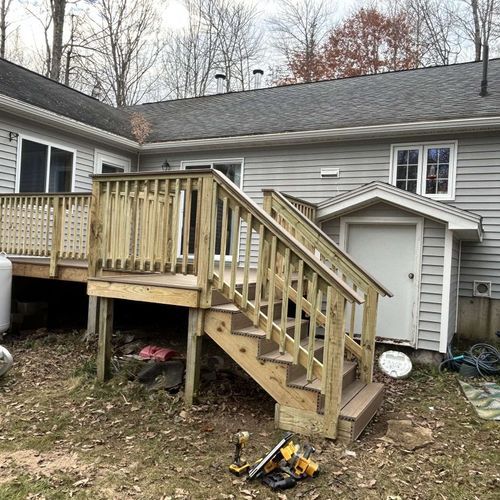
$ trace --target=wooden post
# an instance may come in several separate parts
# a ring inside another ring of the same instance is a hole
[[[197,229],[199,232],[199,245],[197,253],[197,257],[198,261],[196,266],[198,275],[197,280],[198,285],[201,289],[200,298],[200,307],[207,308],[211,306],[212,296],[212,276],[210,276],[210,259],[215,258],[211,253],[211,234],[213,210],[213,192],[214,184],[212,176],[205,176],[202,180],[201,191],[198,196],[201,196],[201,220],[197,222]]]
[[[364,304],[362,323],[361,341],[362,355],[360,366],[360,380],[365,383],[371,383],[373,378],[373,371],[375,348],[376,329],[378,302],[378,293],[373,287],[369,287],[366,296],[366,300]]]
[[[98,331],[98,320],[99,298],[96,296],[88,296],[88,316],[86,338],[88,339],[92,338]]]
[[[345,300],[339,293],[334,291],[332,287],[328,287],[327,298],[325,337],[324,363],[323,368],[323,390],[325,399],[324,416],[324,435],[329,438],[333,439],[337,438],[338,421],[340,413],[341,407],[340,407],[342,394],[344,349],[344,320]]]
[[[97,360],[97,377],[99,381],[104,382],[110,378],[110,364],[112,351],[111,347],[111,343],[113,328],[113,299],[101,297],[99,300],[99,334]]]
[[[92,195],[90,202],[89,225],[89,235],[88,242],[89,246],[88,251],[88,273],[90,277],[96,276],[99,266],[99,259],[101,251],[102,241],[102,223],[99,216],[100,212],[100,190],[101,186],[98,181],[93,180]],[[110,214],[105,214],[106,218]]]
[[[185,378],[185,404],[192,405],[198,394],[200,371],[201,353],[204,318],[204,310],[199,308],[190,308],[189,313],[187,339],[186,375]]]
[[[57,263],[59,250],[62,238],[62,224],[63,216],[62,212],[65,208],[64,200],[60,197],[53,198],[53,225],[51,247],[51,252],[49,270],[49,277],[56,277],[57,273]]]

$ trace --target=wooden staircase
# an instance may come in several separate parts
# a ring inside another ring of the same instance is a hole
[[[218,304],[211,307],[205,314],[204,331],[218,345],[261,386],[276,402],[276,426],[282,429],[307,434],[322,434],[324,427],[324,398],[321,381],[317,377],[309,382],[306,368],[293,364],[293,356],[288,352],[280,352],[279,345],[273,341],[266,338],[266,332],[257,326],[234,304],[218,298]],[[357,373],[357,362],[345,359],[343,363],[341,407],[337,429],[337,439],[345,441],[353,441],[359,436],[373,417],[383,401],[383,383],[365,383],[360,380]],[[314,357],[321,362],[324,352],[324,341],[319,331],[314,342]],[[309,344],[308,331],[310,322],[304,318],[301,322],[301,345],[305,347]],[[295,318],[287,318],[286,323],[287,332],[292,335],[295,328]],[[282,309],[282,300],[275,300],[274,305],[276,319],[280,320],[279,315]],[[268,302],[262,302],[261,309],[265,312],[269,306]]]
[[[373,416],[382,399],[382,386],[372,381],[375,345],[378,298],[391,294],[325,235],[314,221],[315,208],[311,203],[265,190],[263,207],[259,206],[222,174],[214,170],[187,170],[181,171],[94,175],[92,194],[24,195],[0,196],[0,250],[25,256],[50,258],[49,276],[57,278],[63,259],[88,264],[87,290],[90,297],[89,318],[99,310],[98,378],[108,378],[111,355],[112,307],[114,299],[138,300],[189,307],[188,349],[185,398],[189,405],[196,395],[200,358],[200,337],[206,333],[219,345],[276,400],[276,423],[278,427],[308,434],[316,433],[329,438],[355,439]]]

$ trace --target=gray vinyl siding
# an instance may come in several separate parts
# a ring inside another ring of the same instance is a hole
[[[450,281],[450,296],[449,309],[448,332],[448,343],[452,338],[455,333],[456,333],[458,292],[459,288],[460,255],[460,241],[454,237],[453,239]]]
[[[274,188],[314,202],[318,202],[354,189],[375,180],[389,183],[391,145],[397,143],[408,143],[423,144],[434,141],[447,142],[458,140],[456,184],[456,196],[454,201],[445,202],[482,216],[485,233],[483,243],[462,242],[462,262],[460,278],[460,295],[472,297],[472,284],[475,279],[493,281],[492,297],[500,299],[500,134],[433,136],[410,137],[406,139],[318,144],[211,151],[144,155],[141,160],[141,170],[158,170],[166,158],[173,168],[179,168],[181,160],[244,158],[243,190],[259,204],[262,200],[261,188]],[[321,179],[320,174],[321,167],[339,167],[341,176],[337,179]]]
[[[419,312],[418,321],[417,348],[439,350],[439,346],[441,327],[441,318],[443,286],[445,231],[444,225],[428,219],[424,219],[422,250],[420,293],[418,307]],[[365,217],[411,217],[415,214],[384,204],[380,203],[370,207],[352,212],[348,216]],[[323,223],[322,228],[335,242],[339,244],[340,232],[340,218],[334,218]]]
[[[439,350],[439,346],[441,327],[441,315],[443,299],[444,246],[445,244],[445,229],[444,225],[425,218],[424,222],[421,279],[420,288],[419,321],[419,326],[417,348]]]
[[[94,172],[94,156],[97,149],[131,158],[130,154],[124,153],[104,145],[100,145],[60,131],[13,117],[2,116],[0,123],[0,192],[15,192],[15,185],[18,137],[9,142],[9,132],[14,132],[22,136],[26,135],[35,140],[37,139],[57,145],[76,150],[76,160],[74,190],[79,192],[91,190],[91,176]]]

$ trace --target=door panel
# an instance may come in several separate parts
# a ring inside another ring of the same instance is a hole
[[[372,275],[390,289],[394,297],[381,297],[379,302],[377,326],[377,337],[413,343],[415,335],[415,320],[414,315],[416,295],[416,287],[419,270],[415,268],[416,264],[416,224],[366,224],[349,224],[347,236],[347,252]],[[357,318],[355,333],[360,333],[361,319]]]

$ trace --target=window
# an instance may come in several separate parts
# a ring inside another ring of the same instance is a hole
[[[398,188],[417,194],[440,199],[454,199],[454,179],[456,163],[456,143],[442,144],[429,143],[424,145],[401,145],[393,146],[391,182]]]
[[[73,168],[75,155],[74,151],[62,148],[25,138],[21,138],[20,143],[20,155],[18,181],[18,192],[69,192],[72,190],[73,178]]]
[[[95,155],[95,173],[109,174],[118,173],[130,172],[131,168],[131,161],[129,158],[123,157],[110,153],[96,150]]]

